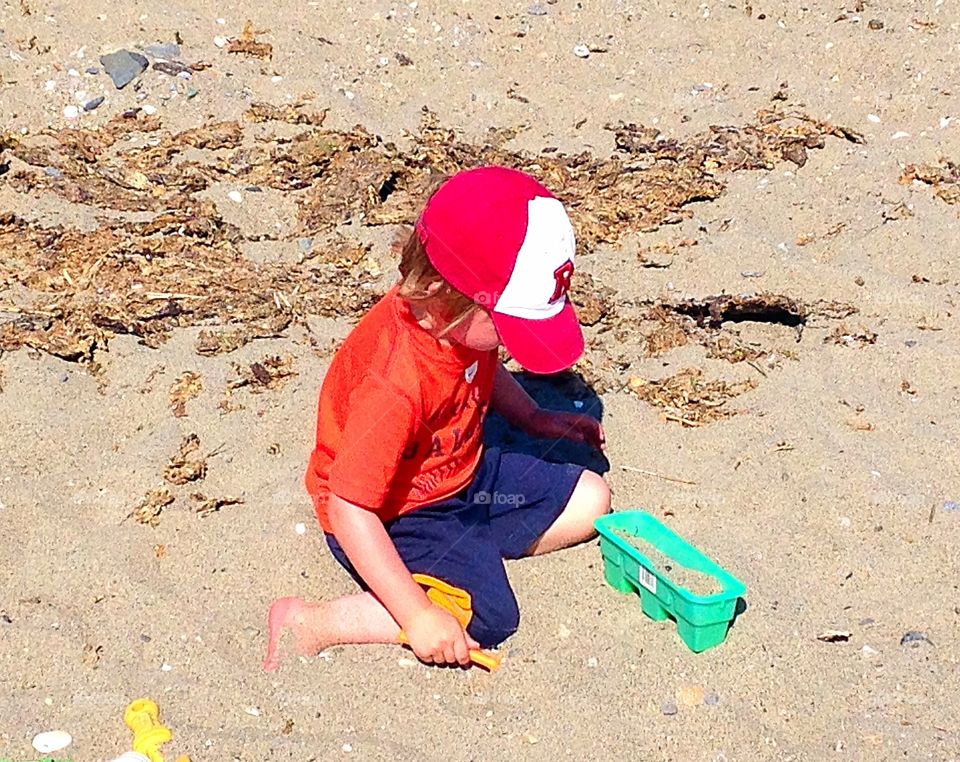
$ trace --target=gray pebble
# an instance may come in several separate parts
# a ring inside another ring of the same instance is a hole
[[[677,705],[673,702],[668,701],[662,704],[661,709],[663,715],[668,716],[673,716],[677,714],[678,710]]]
[[[906,347],[912,348],[916,346],[917,346],[918,342],[915,340],[905,340],[904,343]]]
[[[92,111],[99,107],[104,101],[105,97],[101,95],[94,98],[86,102],[83,107],[84,111]]]
[[[875,624],[875,619],[870,617],[866,617],[859,620],[858,624],[865,627]]]
[[[143,643],[147,643],[151,642],[152,638],[148,635],[144,633],[141,633],[139,637],[140,641]]]
[[[908,645],[912,647],[916,647],[922,642],[930,645],[934,645],[925,632],[919,631],[908,631],[902,636],[900,643],[902,645]]]
[[[537,3],[532,5],[527,8],[527,13],[532,16],[543,16],[547,15],[548,11],[544,6]]]
[[[90,75],[96,75],[100,73],[100,72],[99,68],[90,66],[86,70],[85,68],[85,73],[89,74]]]
[[[741,276],[745,278],[759,278],[764,275],[764,271],[742,271]]]
[[[956,501],[949,500],[944,502],[943,507],[944,511],[952,512],[960,510],[960,504]]]
[[[43,168],[44,174],[55,179],[59,179],[63,177],[63,174],[61,170],[55,167],[49,166]]]
[[[122,89],[139,76],[148,67],[148,61],[143,55],[126,50],[120,50],[101,56],[100,62],[106,72],[111,78],[117,89]]]
[[[711,706],[715,706],[719,704],[720,700],[719,696],[715,693],[711,692],[704,697],[704,704]]]
[[[252,639],[256,637],[260,634],[260,630],[257,628],[252,626],[248,626],[243,629],[243,634]]]
[[[181,49],[179,45],[175,43],[162,43],[158,44],[149,45],[143,48],[144,52],[151,57],[167,60],[176,59],[181,56]]]
[[[313,238],[301,238],[297,241],[299,250],[303,253],[308,253],[312,250],[313,246]]]
[[[200,92],[195,88],[190,86],[187,90],[186,95],[188,99],[192,99]]]

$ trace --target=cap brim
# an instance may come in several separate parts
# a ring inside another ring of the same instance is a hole
[[[568,300],[564,308],[555,316],[542,320],[523,319],[495,312],[490,313],[501,340],[506,349],[523,368],[533,373],[544,374],[556,373],[569,368],[582,356],[584,349],[584,339],[573,306]]]

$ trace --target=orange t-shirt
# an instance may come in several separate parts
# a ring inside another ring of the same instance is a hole
[[[337,352],[324,379],[319,396],[316,444],[311,456],[305,480],[323,530],[331,533],[325,504],[330,493],[375,512],[384,522],[457,493],[470,482],[482,454],[482,423],[489,404],[498,357],[495,350],[482,352],[457,345],[446,346],[417,324],[407,304],[392,289],[364,316]]]

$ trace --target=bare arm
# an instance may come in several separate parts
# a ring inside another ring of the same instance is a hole
[[[460,624],[452,615],[432,604],[421,587],[417,584],[398,553],[383,524],[377,515],[370,511],[331,494],[328,506],[328,517],[335,536],[354,567],[389,613],[405,632],[414,651],[419,658],[427,662],[468,665],[470,661],[469,648],[477,648],[477,643],[467,635]]]
[[[535,402],[503,364],[499,363],[496,371],[490,406],[511,424],[533,436],[555,439],[562,438],[577,442],[582,442],[601,450],[605,448],[605,435],[599,422],[590,416],[559,411],[544,410]]]
[[[539,409],[538,405],[523,388],[512,374],[507,370],[503,364],[498,362],[492,391],[491,408],[499,414],[510,424],[526,431],[531,421]]]
[[[335,536],[356,570],[402,628],[407,627],[414,617],[432,605],[423,590],[415,581],[400,557],[383,524],[374,513],[331,494],[329,502],[328,515]]]

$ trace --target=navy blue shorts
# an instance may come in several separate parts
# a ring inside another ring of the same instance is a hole
[[[473,617],[466,630],[484,649],[498,645],[515,632],[519,624],[518,605],[506,575],[503,560],[523,557],[531,546],[554,522],[566,506],[584,469],[578,465],[549,463],[533,456],[487,448],[471,485],[458,494],[439,503],[421,508],[387,523],[385,527],[410,572],[430,575],[469,592],[472,600]],[[335,537],[327,534],[327,542],[334,556],[364,590],[368,587],[349,561]]]

